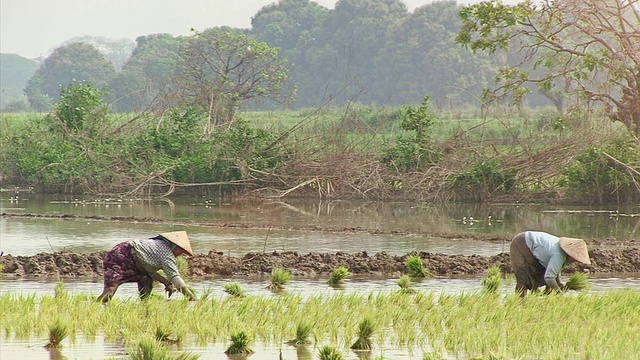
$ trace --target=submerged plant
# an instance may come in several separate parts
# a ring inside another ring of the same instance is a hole
[[[312,332],[312,328],[311,324],[298,323],[296,330],[296,335],[295,339],[287,341],[287,344],[292,345],[307,345],[311,344],[309,337]]]
[[[325,345],[319,351],[319,356],[318,356],[320,360],[343,360],[344,358],[343,354],[333,346]]]
[[[351,347],[351,349],[358,350],[370,350],[374,347],[371,341],[371,337],[374,332],[374,323],[368,318],[366,318],[360,322],[358,326],[358,337],[354,343]]]
[[[398,279],[397,284],[400,288],[399,292],[406,294],[415,294],[416,292],[411,286],[411,280],[410,276],[407,275],[403,275]]]
[[[578,291],[586,289],[589,287],[588,278],[588,276],[584,273],[574,273],[568,280],[565,285],[567,290],[576,290]]]
[[[56,320],[53,324],[49,326],[49,342],[45,346],[45,348],[50,349],[58,349],[62,346],[61,342],[68,336],[68,329],[67,325],[63,323],[59,320]]]
[[[348,268],[344,266],[339,266],[338,268],[334,269],[328,281],[329,285],[342,285],[345,283],[345,279],[349,276],[351,275]]]
[[[418,277],[432,277],[432,275],[424,266],[423,259],[417,256],[409,255],[407,258],[406,264],[409,276],[417,278]]]
[[[228,283],[224,283],[223,285],[223,291],[234,297],[245,297],[246,295],[244,290],[241,285],[237,282],[230,282]]]
[[[274,268],[271,273],[271,283],[269,287],[272,291],[277,291],[282,290],[287,283],[289,283],[291,276],[290,272],[284,269],[278,268]]]
[[[240,354],[245,355],[252,354],[253,350],[249,348],[249,343],[250,341],[248,336],[245,332],[241,331],[231,335],[230,338],[232,343],[229,347],[224,353],[228,355],[233,355]]]
[[[498,291],[502,283],[502,273],[501,269],[499,265],[494,265],[489,267],[487,271],[487,275],[481,282],[483,289],[490,293],[494,293]]]

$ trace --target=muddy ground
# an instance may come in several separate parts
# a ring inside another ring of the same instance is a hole
[[[408,255],[417,255],[422,258],[426,268],[436,276],[472,276],[483,275],[488,267],[499,264],[505,273],[511,272],[508,253],[503,253],[493,256],[478,256],[451,255],[423,252],[396,256],[383,252],[371,254],[365,252],[355,253],[316,253],[280,252],[258,253],[248,253],[241,257],[225,255],[221,252],[211,251],[206,254],[198,254],[187,258],[190,267],[188,276],[192,278],[211,276],[223,276],[238,275],[243,276],[266,275],[274,268],[286,268],[295,276],[310,277],[329,274],[339,266],[347,266],[353,275],[372,275],[397,276],[406,273],[406,259]],[[0,267],[5,276],[24,277],[102,277],[103,271],[102,261],[106,251],[86,254],[68,252],[42,253],[31,256],[14,256],[6,254],[0,258]],[[614,239],[585,239],[589,245],[592,264],[588,266],[580,264],[572,264],[563,272],[569,274],[578,271],[593,274],[640,273],[640,244],[634,240],[622,243]],[[162,222],[163,220],[115,217],[83,217],[70,215],[50,216],[27,214],[16,215],[2,213],[1,217],[32,217],[73,220],[128,221]],[[416,234],[435,236],[452,239],[472,238],[478,241],[509,241],[508,236],[463,234]],[[307,231],[356,233],[369,231],[358,228],[329,228],[309,227],[289,228],[284,229]],[[247,228],[249,226],[234,224],[198,224],[204,226]],[[395,232],[388,232],[388,234],[406,234]],[[371,234],[381,234],[379,230]]]

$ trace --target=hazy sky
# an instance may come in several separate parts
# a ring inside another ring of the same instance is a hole
[[[113,39],[128,38],[134,40],[139,36],[157,33],[169,33],[175,36],[189,34],[191,28],[198,30],[225,25],[237,28],[250,28],[251,18],[264,6],[277,1],[274,0],[0,0],[0,53],[15,53],[28,58],[46,57],[52,50],[63,42],[71,38],[85,35],[100,36]],[[410,11],[433,0],[403,0]],[[326,8],[333,8],[337,0],[314,0]],[[476,0],[458,0],[458,3],[468,3]],[[517,1],[509,0],[504,3]]]

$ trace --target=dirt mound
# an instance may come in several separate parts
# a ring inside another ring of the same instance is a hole
[[[503,253],[493,256],[473,256],[439,254],[424,252],[396,256],[383,252],[372,254],[364,252],[350,254],[342,252],[332,253],[320,253],[314,252],[303,254],[292,252],[249,253],[241,257],[228,256],[220,252],[211,251],[207,254],[197,254],[188,258],[190,268],[188,276],[194,278],[216,275],[228,276],[233,275],[249,276],[270,274],[272,268],[285,268],[295,276],[329,275],[337,266],[346,266],[354,275],[380,275],[397,276],[406,273],[406,259],[408,255],[416,255],[422,258],[426,268],[436,276],[469,275],[482,275],[491,265],[499,265],[505,273],[511,272],[508,253]],[[5,276],[26,277],[102,277],[103,271],[102,261],[105,251],[88,254],[81,254],[70,252],[42,253],[31,256],[17,256],[7,255],[0,257],[0,265]],[[615,273],[640,273],[640,249],[635,246],[611,250],[597,249],[590,251],[592,265],[573,264],[563,271],[569,273],[580,271],[594,274]]]

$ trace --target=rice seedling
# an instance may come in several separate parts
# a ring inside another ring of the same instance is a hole
[[[251,349],[249,347],[250,340],[248,335],[243,331],[231,335],[230,338],[232,343],[229,347],[225,352],[225,354],[230,355],[248,355],[253,353],[254,351]]]
[[[328,345],[326,345],[321,348],[320,348],[318,356],[320,360],[343,360],[344,358],[343,354],[335,347]]]
[[[154,337],[156,341],[162,344],[177,344],[181,342],[181,338],[179,337],[175,339],[170,338],[172,332],[165,328],[158,326],[155,333]]]
[[[328,281],[329,285],[342,285],[345,283],[345,279],[349,276],[351,275],[348,268],[344,266],[339,266],[338,268],[334,269]]]
[[[409,255],[406,260],[406,264],[409,276],[416,278],[423,277],[430,277],[434,276],[424,267],[424,264],[422,258],[413,255]]]
[[[176,257],[176,261],[179,272],[181,276],[186,282],[190,269],[189,265],[188,260],[184,258],[180,256]]]
[[[212,297],[205,302],[193,303],[152,298],[140,303],[135,295],[130,298],[117,298],[103,306],[85,295],[70,295],[66,297],[24,295],[13,293],[0,294],[0,332],[7,337],[27,339],[31,336],[45,336],[51,320],[60,319],[68,326],[70,338],[74,332],[101,335],[110,342],[137,344],[142,333],[152,340],[156,329],[165,338],[191,339],[201,347],[227,338],[238,329],[230,324],[242,324],[248,339],[261,339],[266,345],[286,343],[297,325],[313,324],[313,331],[309,338],[317,344],[319,339],[329,345],[350,346],[354,342],[359,323],[363,318],[373,319],[377,328],[370,339],[375,344],[384,344],[384,348],[397,348],[415,351],[423,349],[438,358],[439,353],[465,359],[486,358],[490,354],[498,354],[504,358],[574,358],[578,348],[582,358],[628,358],[629,353],[640,353],[640,344],[624,340],[635,338],[640,331],[640,291],[629,289],[593,293],[584,291],[573,296],[531,294],[524,303],[516,294],[509,292],[502,296],[490,296],[484,291],[461,294],[451,294],[446,292],[420,291],[414,296],[407,296],[398,292],[372,291],[368,293],[332,292],[305,296],[289,292],[282,296],[251,296],[233,299]],[[521,323],[535,323],[538,331],[532,332]]]
[[[65,289],[65,286],[63,281],[59,280],[56,285],[54,292],[56,298],[64,297],[68,295]]]
[[[575,273],[568,279],[565,285],[566,289],[569,290],[573,290],[580,291],[589,288],[588,277],[585,273]]]
[[[223,284],[223,291],[234,297],[245,297],[246,295],[244,290],[241,285],[237,282],[229,282]]]
[[[411,286],[411,280],[410,276],[406,275],[403,275],[398,279],[397,284],[400,288],[399,292],[405,294],[414,294],[417,292]]]
[[[305,323],[298,323],[296,327],[296,336],[294,339],[287,341],[287,344],[292,345],[308,345],[312,343],[309,339],[312,332],[312,328],[311,324]]]
[[[271,273],[271,283],[268,288],[272,291],[279,291],[283,289],[286,284],[290,282],[291,278],[290,272],[284,269],[278,268],[274,268]]]
[[[168,349],[164,347],[158,342],[152,339],[144,339],[139,341],[133,349],[129,349],[129,355],[132,360],[199,360],[200,355],[185,352],[175,355]]]
[[[49,326],[49,336],[48,334],[49,342],[45,346],[45,348],[50,349],[58,349],[62,346],[61,342],[67,337],[69,332],[67,324],[62,323],[58,318],[53,324]]]
[[[484,291],[491,293],[496,293],[499,289],[502,284],[502,273],[501,269],[499,265],[494,265],[488,268],[486,277],[481,281],[482,286]]]
[[[366,318],[360,322],[358,326],[357,338],[355,342],[352,344],[351,349],[356,350],[372,350],[373,346],[371,339],[375,330],[373,322],[368,318]]]

